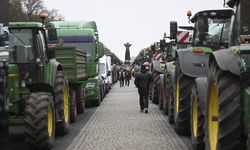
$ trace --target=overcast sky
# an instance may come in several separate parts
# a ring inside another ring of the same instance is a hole
[[[173,20],[178,21],[178,25],[187,25],[188,22],[186,14],[187,10],[191,10],[194,13],[200,10],[216,8],[222,8],[223,4],[223,0],[87,0],[44,0],[45,6],[50,9],[55,8],[64,16],[66,21],[89,20],[96,20],[101,41],[124,62],[125,55],[125,48],[124,43],[128,42],[132,44],[130,51],[131,56],[136,56],[141,49],[150,45],[154,42],[159,41],[163,36],[163,32],[169,33],[169,22]]]

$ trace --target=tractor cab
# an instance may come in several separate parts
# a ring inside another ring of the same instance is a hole
[[[10,51],[9,56],[9,63],[11,64],[15,64],[18,66],[19,76],[20,81],[23,83],[22,86],[25,86],[26,83],[42,82],[43,80],[42,78],[43,74],[43,68],[44,64],[48,61],[47,52],[46,40],[45,35],[45,31],[41,23],[23,23],[19,22],[21,23],[9,23],[9,46],[11,47],[12,51]]]
[[[213,49],[213,50],[217,50],[223,48],[227,48],[229,43],[229,37],[230,29],[231,17],[233,14],[233,10],[231,9],[220,9],[218,10],[209,10],[201,11],[197,13],[192,17],[190,21],[195,24],[194,25],[193,46],[200,46],[209,47]]]

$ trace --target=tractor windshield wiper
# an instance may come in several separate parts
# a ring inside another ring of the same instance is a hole
[[[24,46],[28,46],[29,45],[25,45],[27,44],[20,38],[15,34],[14,33],[10,31],[9,33],[12,35],[21,42]]]

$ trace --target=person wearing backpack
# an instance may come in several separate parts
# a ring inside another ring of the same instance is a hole
[[[125,73],[122,69],[119,73],[120,87],[123,87],[124,85]]]
[[[138,89],[140,104],[140,108],[141,112],[149,113],[148,112],[148,104],[149,88],[152,81],[152,77],[151,73],[148,72],[145,65],[142,65],[141,67],[141,71],[135,74],[135,78],[134,83]]]
[[[126,70],[125,77],[125,86],[128,86],[129,87],[130,82],[131,78],[131,74],[130,70]]]

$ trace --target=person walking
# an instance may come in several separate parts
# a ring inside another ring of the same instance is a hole
[[[145,65],[142,65],[141,67],[141,71],[135,74],[135,78],[134,83],[138,89],[140,104],[140,108],[141,112],[149,113],[148,112],[148,105],[149,101],[148,103],[149,88],[152,81],[152,77],[151,73],[148,72]]]
[[[124,85],[125,74],[123,70],[120,70],[119,74],[120,86],[121,87],[125,86]]]
[[[130,83],[131,77],[131,73],[128,69],[125,74],[125,86],[128,86],[128,88]]]

